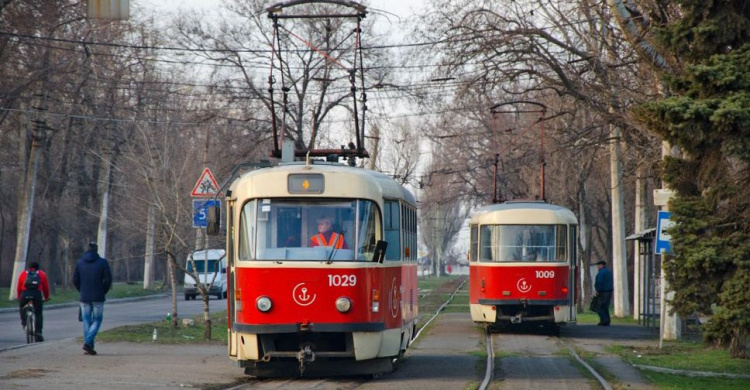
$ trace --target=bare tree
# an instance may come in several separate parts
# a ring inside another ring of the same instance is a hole
[[[228,15],[220,25],[212,26],[202,22],[199,16],[183,17],[176,27],[178,43],[203,50],[195,54],[204,59],[225,67],[223,71],[216,71],[217,86],[235,99],[252,102],[272,113],[281,130],[281,138],[293,140],[298,151],[322,147],[337,147],[353,140],[351,102],[352,96],[350,78],[361,59],[354,56],[360,37],[369,38],[373,24],[366,18],[359,35],[351,21],[324,17],[309,19],[286,19],[279,21],[279,35],[274,34],[273,22],[266,16],[266,1],[245,0],[227,4],[226,11]],[[367,76],[374,84],[385,77],[386,68],[379,66],[387,58],[375,50],[366,56]],[[327,4],[308,4],[295,11],[312,15],[334,13],[336,5]],[[335,119],[346,125],[328,127],[331,132],[321,132],[329,119]],[[280,53],[271,53],[270,47],[280,47]],[[360,105],[367,104],[363,95],[359,95]],[[373,45],[375,40],[366,40]]]

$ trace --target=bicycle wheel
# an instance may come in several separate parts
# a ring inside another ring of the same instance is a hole
[[[26,319],[26,336],[28,345],[36,341],[35,333],[35,316],[33,308],[27,308]]]

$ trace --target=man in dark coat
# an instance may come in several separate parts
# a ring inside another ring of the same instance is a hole
[[[599,271],[596,277],[594,286],[598,296],[598,305],[599,305],[597,313],[599,315],[600,321],[597,325],[602,326],[610,326],[610,321],[609,308],[613,290],[613,277],[611,272],[606,267],[606,262],[602,260],[597,263]]]
[[[98,354],[94,348],[95,339],[103,319],[103,309],[106,293],[110,290],[112,283],[112,275],[107,260],[99,256],[97,252],[98,248],[97,243],[89,243],[89,248],[77,262],[73,277],[73,283],[80,294],[79,298],[82,317],[84,342],[83,349],[85,354],[94,355]]]

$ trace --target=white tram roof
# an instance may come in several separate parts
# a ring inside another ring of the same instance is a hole
[[[277,166],[258,169],[244,173],[229,186],[233,196],[245,198],[298,197],[355,198],[366,199],[400,199],[416,207],[416,200],[412,193],[387,175],[376,171],[353,167],[338,163],[328,163],[316,161],[308,166],[303,162],[284,163]],[[288,174],[323,174],[325,182],[323,194],[289,194],[287,180]]]
[[[471,219],[471,224],[571,224],[578,225],[577,219],[572,211],[564,207],[543,202],[544,201],[510,201],[508,202],[486,206],[476,211]]]

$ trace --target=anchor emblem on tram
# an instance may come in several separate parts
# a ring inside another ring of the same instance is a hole
[[[314,302],[317,296],[314,292],[311,296],[309,290],[306,286],[305,287],[306,282],[301,282],[295,286],[292,292],[292,296],[295,302],[296,303],[301,306],[308,306]]]
[[[520,292],[525,293],[529,292],[533,286],[529,285],[525,279],[526,278],[520,278],[517,283],[517,287]]]
[[[399,312],[400,307],[399,286],[396,285],[396,278],[394,277],[392,282],[392,286],[389,295],[391,313],[393,318],[396,318]]]

